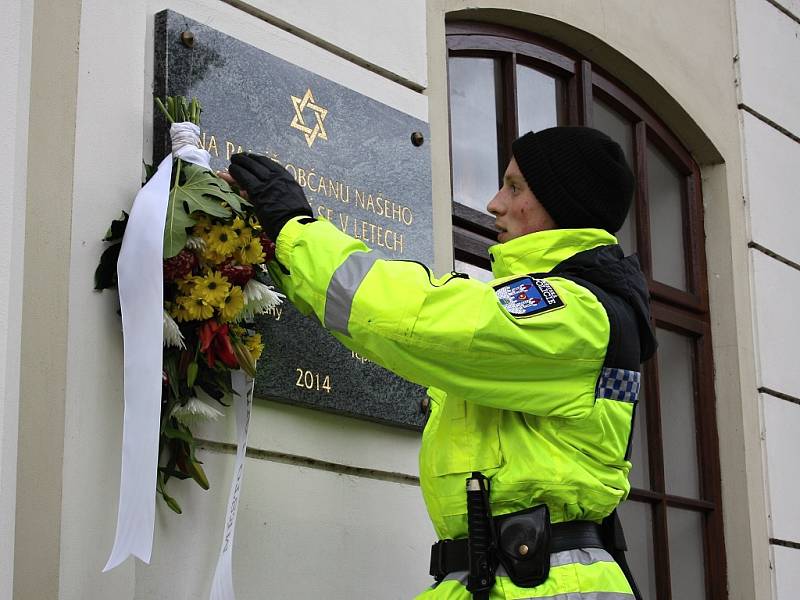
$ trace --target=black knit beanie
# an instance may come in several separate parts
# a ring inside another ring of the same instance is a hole
[[[634,188],[634,178],[620,146],[605,134],[595,129],[582,127],[556,127],[526,134],[514,141],[512,147],[517,163],[529,187],[560,228],[601,228],[613,234],[622,226],[629,208]]]

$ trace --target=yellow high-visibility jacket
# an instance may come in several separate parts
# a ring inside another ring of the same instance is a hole
[[[628,495],[629,444],[638,387],[639,360],[653,351],[644,281],[635,259],[623,259],[613,235],[598,229],[552,230],[527,235],[490,248],[495,280],[487,284],[455,273],[436,279],[421,263],[389,259],[325,221],[297,218],[286,224],[278,238],[270,274],[301,312],[314,315],[347,347],[407,379],[428,388],[431,404],[420,453],[420,484],[432,523],[440,540],[467,536],[465,477],[478,470],[491,479],[491,513],[500,515],[547,503],[553,522],[579,519],[601,521]],[[624,576],[605,550],[578,550],[554,555],[549,580],[536,588],[517,588],[505,577],[499,577],[492,598],[539,598],[581,591],[611,594],[596,597],[601,600],[632,599]],[[468,598],[464,578],[456,574],[422,594],[426,598]]]

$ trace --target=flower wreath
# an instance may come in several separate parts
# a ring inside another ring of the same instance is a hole
[[[213,405],[229,406],[224,400],[232,394],[231,372],[240,368],[251,377],[256,377],[256,364],[264,348],[260,334],[248,326],[256,315],[266,313],[279,304],[283,296],[259,280],[259,275],[266,271],[265,263],[274,257],[274,244],[263,233],[248,201],[212,171],[199,165],[175,157],[164,231],[163,275],[164,285],[163,335],[163,362],[157,491],[174,513],[183,513],[179,503],[167,493],[166,486],[169,479],[192,479],[204,489],[209,489],[209,482],[195,451],[198,443],[190,429],[202,421],[217,419],[222,413]],[[117,287],[117,263],[129,215],[124,211],[120,219],[113,221],[103,240],[111,244],[103,253],[95,273],[95,290]],[[170,123],[189,124],[199,128],[201,108],[199,101],[178,96],[155,101]],[[156,173],[153,166],[145,165],[145,184]]]

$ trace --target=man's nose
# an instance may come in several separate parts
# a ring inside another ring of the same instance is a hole
[[[498,198],[500,194],[499,190],[492,198],[487,205],[487,211],[491,214],[495,215],[498,214],[500,207],[500,203]]]

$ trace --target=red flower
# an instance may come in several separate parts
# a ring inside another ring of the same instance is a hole
[[[217,359],[221,360],[225,366],[232,369],[237,368],[239,364],[234,353],[231,341],[229,335],[229,328],[228,324],[221,325],[212,319],[204,323],[200,328],[198,334],[200,342],[200,351],[205,354],[208,366],[213,368]]]

